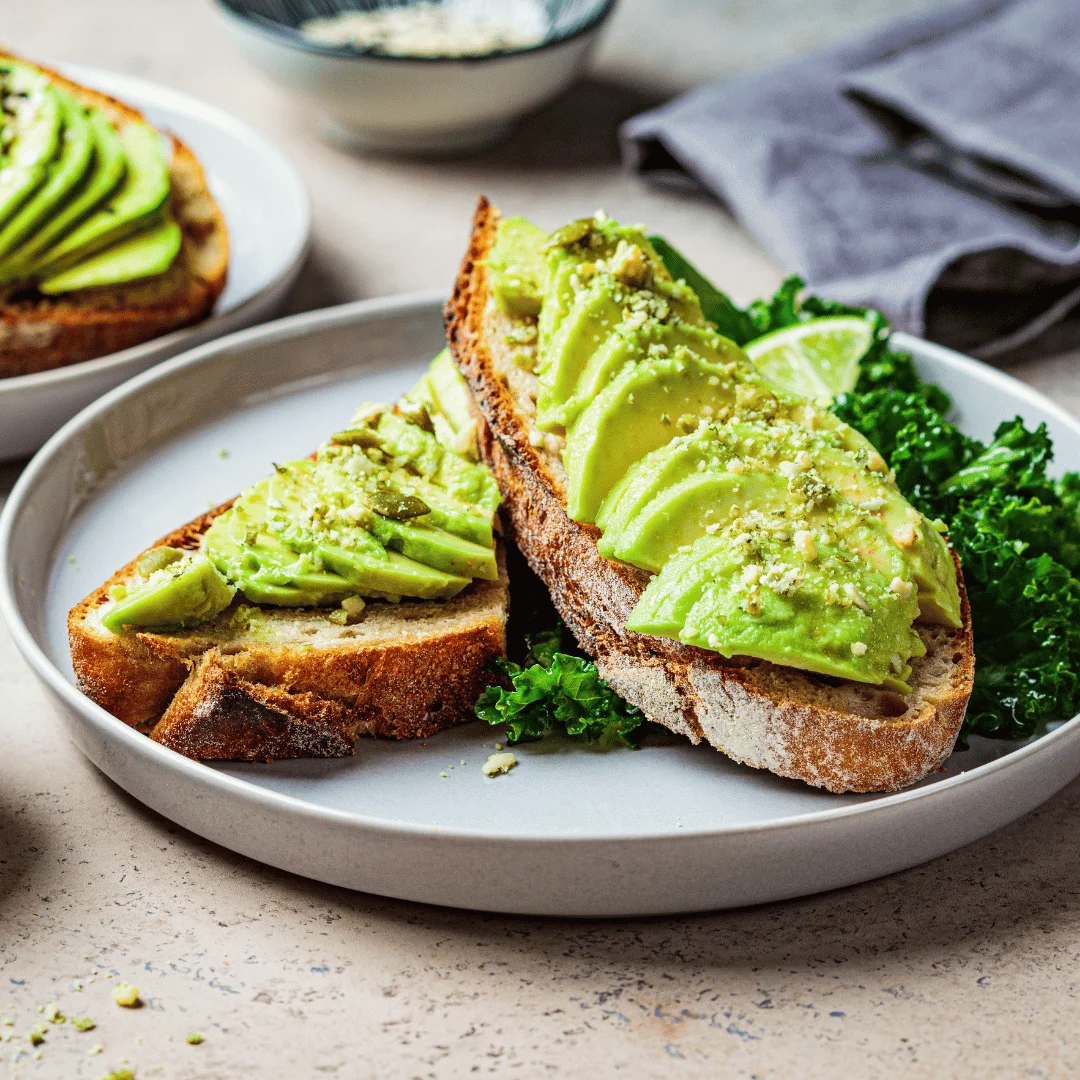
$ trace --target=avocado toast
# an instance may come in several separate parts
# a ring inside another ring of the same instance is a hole
[[[480,420],[479,447],[502,488],[511,536],[550,590],[557,609],[611,686],[649,718],[696,741],[704,739],[738,761],[834,791],[896,790],[925,776],[951,753],[971,691],[973,660],[970,616],[956,557],[933,528],[896,493],[878,455],[855,433],[811,404],[771,390],[751,372],[742,351],[707,324],[693,290],[672,278],[645,237],[600,219],[583,219],[547,237],[515,218],[501,232],[499,212],[481,199],[468,249],[446,312],[450,349],[469,385]],[[748,473],[754,506],[733,504],[731,480]],[[730,439],[737,430],[745,448],[734,453]],[[667,493],[681,485],[680,497],[663,506]],[[603,284],[617,277],[618,295]],[[531,247],[539,257],[516,257]],[[735,551],[750,544],[751,558]]]
[[[229,259],[226,225],[197,159],[179,139],[156,132],[135,108],[66,79],[57,73],[0,52],[0,377],[28,374],[71,364],[131,347],[206,317],[224,286]]]
[[[69,612],[69,646],[78,685],[93,701],[161,743],[190,757],[254,760],[350,754],[360,733],[415,739],[473,717],[474,702],[491,677],[488,664],[504,653],[508,595],[504,553],[493,531],[500,496],[488,469],[467,459],[471,422],[466,413],[459,424],[438,409],[427,389],[442,375],[440,400],[468,395],[445,355],[432,365],[436,376],[393,409],[367,405],[310,458],[282,464],[243,494],[171,533],[119,571]]]

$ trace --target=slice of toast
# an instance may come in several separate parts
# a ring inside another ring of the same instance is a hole
[[[120,351],[201,320],[208,315],[225,285],[229,255],[228,235],[224,218],[208,187],[202,167],[192,151],[174,136],[167,136],[171,144],[170,173],[170,209],[182,232],[181,252],[166,273],[125,284],[88,289],[47,298],[35,293],[26,296],[11,289],[0,295],[0,378],[53,369]],[[134,107],[72,82],[55,71],[33,65],[81,101],[102,109],[117,128],[145,117]],[[0,52],[0,57],[19,58]]]
[[[475,216],[470,244],[445,313],[451,351],[472,392],[479,419],[481,455],[500,482],[511,537],[549,589],[557,610],[613,688],[652,719],[698,743],[702,738],[740,762],[833,791],[891,791],[915,782],[940,765],[953,749],[971,691],[974,666],[970,613],[959,570],[963,626],[960,630],[917,624],[928,654],[912,661],[911,694],[809,673],[749,658],[726,659],[714,652],[626,630],[626,621],[650,577],[630,565],[600,557],[596,544],[600,530],[567,517],[561,437],[540,433],[534,423],[537,379],[521,355],[531,347],[507,341],[507,332],[523,320],[503,314],[491,297],[485,260],[495,240],[500,213],[481,197]]]
[[[416,739],[474,717],[473,706],[490,679],[488,662],[504,654],[509,595],[504,553],[499,544],[499,580],[475,581],[450,601],[369,602],[357,624],[343,627],[328,620],[326,609],[255,607],[239,596],[227,610],[207,624],[187,631],[113,634],[101,626],[100,617],[112,586],[135,580],[138,557],[69,611],[68,626],[72,661],[80,690],[116,717],[187,757],[270,761],[277,758],[345,756],[354,753],[354,739],[363,734]],[[194,550],[213,519],[232,504],[227,502],[184,526],[154,544]]]

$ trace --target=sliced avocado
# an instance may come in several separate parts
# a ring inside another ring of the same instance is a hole
[[[568,514],[572,519],[585,522],[593,521],[606,495],[635,461],[707,419],[717,408],[734,401],[734,382],[726,366],[713,364],[691,354],[684,357],[645,361],[624,370],[584,410],[568,433],[564,455],[568,484]]]
[[[572,421],[564,405],[572,396],[587,397],[580,380],[615,328],[625,326],[629,335],[635,330],[664,325],[705,326],[700,307],[690,290],[656,275],[663,268],[643,247],[623,241],[605,262],[592,264],[595,268],[580,288],[557,328],[540,344],[537,425],[541,430],[556,431]],[[585,278],[584,266],[576,272]],[[578,400],[575,414],[583,406]]]
[[[589,275],[599,260],[607,260],[617,251],[620,243],[640,248],[648,259],[655,279],[671,281],[670,276],[643,233],[634,227],[622,226],[608,218],[599,216],[577,220],[549,235],[546,246],[546,283],[538,324],[539,347],[542,355],[573,304],[583,281],[582,274]]]
[[[491,274],[491,290],[500,308],[510,314],[535,315],[540,312],[547,272],[545,247],[548,237],[544,231],[523,217],[517,216],[504,219],[499,224],[496,241],[489,253],[486,263]]]
[[[0,223],[5,223],[46,180],[59,146],[63,112],[59,96],[43,73],[27,65],[4,59],[0,64],[0,194]]]
[[[430,510],[424,518],[425,523],[435,526],[464,540],[490,548],[493,541],[493,518],[491,514],[456,500],[443,489],[416,477],[411,477],[401,471],[391,474],[390,481],[401,487],[406,487],[426,503]]]
[[[719,332],[741,346],[758,336],[759,332],[747,313],[736,306],[728,296],[719,290],[678,251],[661,236],[650,235],[649,239],[674,279],[685,281],[699,298],[705,318],[715,326]]]
[[[59,238],[81,221],[113,192],[124,176],[127,166],[122,143],[107,116],[100,109],[90,108],[87,115],[94,150],[89,169],[77,191],[72,192],[69,199],[46,221],[40,222],[31,234],[24,239],[20,246],[0,262],[0,281],[8,281],[31,276],[31,268],[36,258]]]
[[[442,444],[453,449],[457,443],[457,433],[450,421],[441,411],[437,404],[431,383],[430,375],[427,371],[404,396],[402,400],[411,405],[423,406],[427,411],[432,427],[433,433]],[[342,433],[333,437],[337,440]],[[356,432],[368,430],[360,428]],[[371,445],[377,445],[377,440]]]
[[[444,348],[433,360],[430,366],[428,376],[431,389],[436,404],[458,432],[474,425],[474,419],[471,409],[471,399],[467,384],[455,365],[448,348]]]
[[[446,490],[454,499],[471,505],[493,516],[501,501],[498,485],[486,467],[471,462],[441,444],[435,436],[388,410],[379,410],[374,429],[393,468],[401,468]],[[362,405],[359,414],[363,416],[366,407]]]
[[[492,509],[455,498],[446,488],[402,467],[388,470],[382,442],[371,428],[360,428],[353,432],[338,433],[333,439],[350,438],[360,434],[373,436],[375,444],[354,443],[344,446],[333,443],[320,451],[316,473],[322,495],[346,505],[360,499],[378,514],[379,508],[359,488],[376,488],[385,483],[397,491],[420,500],[423,505],[423,523],[437,527],[465,540],[490,548],[492,544],[494,513]],[[373,449],[379,452],[369,455]]]
[[[312,606],[336,604],[349,595],[377,596],[410,596],[429,599],[452,597],[467,585],[469,580],[426,566],[396,552],[388,552],[366,530],[352,529],[345,537],[335,536],[322,540],[315,534],[294,526],[275,533],[269,528],[270,510],[283,492],[268,480],[247,491],[233,508],[216,518],[204,536],[203,549],[227,579],[234,581],[246,598],[252,602],[289,606]]]
[[[395,551],[385,551],[385,560],[374,560],[365,552],[350,551],[329,545],[321,545],[317,551],[326,564],[357,587],[355,591],[366,596],[409,596],[424,599],[447,599],[456,595],[469,584],[470,578],[449,573],[417,561]]]
[[[585,366],[613,329],[622,322],[626,298],[623,290],[608,274],[594,274],[587,286],[580,290],[572,306],[540,354],[536,423],[542,431],[557,431],[565,425],[561,407],[571,395]]]
[[[794,461],[800,446],[806,447],[817,475],[832,489],[833,498],[810,514],[815,525],[855,517],[870,526],[861,535],[859,554],[874,567],[889,561],[882,548],[901,549],[918,589],[921,619],[954,627],[959,625],[959,599],[954,565],[942,536],[920,515],[916,514],[884,474],[868,469],[866,446],[852,451],[844,449],[851,433],[840,430],[807,434],[790,424],[785,427],[730,421],[721,427],[705,426],[690,435],[675,439],[637,462],[603,504],[596,520],[605,533],[597,545],[602,555],[656,571],[665,555],[701,535],[705,527],[723,519],[730,506],[773,508],[792,503],[789,481],[775,471],[780,460]],[[739,472],[732,473],[729,463],[734,456]]]
[[[721,440],[719,427],[714,424],[704,424],[688,434],[675,437],[671,441],[642,458],[630,468],[608,494],[597,515],[596,524],[605,530],[612,529],[621,531],[642,508],[663,489],[679,481],[699,467],[700,462],[711,463],[714,459],[718,464],[726,456],[727,446]]]
[[[160,217],[167,200],[170,188],[168,167],[158,131],[143,122],[130,121],[118,132],[128,166],[123,179],[113,194],[83,221],[27,265],[29,272],[39,278],[51,276],[107,246],[143,228]]]
[[[852,466],[852,453],[832,449],[819,454],[818,473],[840,496],[854,505],[866,508],[881,524],[886,533],[903,552],[911,568],[913,579],[918,587],[920,617],[926,621],[955,628],[962,625],[959,592],[955,564],[944,538],[925,517],[914,510],[894,485],[885,482],[883,474]],[[853,443],[853,436],[863,443],[864,455],[876,454],[871,444],[855,431],[839,432],[845,443]]]
[[[168,215],[164,220],[144,230],[110,245],[52,276],[46,277],[38,283],[38,290],[45,295],[54,295],[83,289],[115,285],[164,273],[173,263],[181,248],[182,234],[180,226]]]
[[[681,481],[662,490],[621,530],[607,529],[598,547],[604,557],[616,558],[651,572],[659,572],[679,548],[689,545],[717,524],[726,522],[733,507],[751,506],[761,510],[779,510],[792,503],[787,480],[777,474],[754,473],[744,474],[716,471],[691,473]]]
[[[844,548],[821,545],[813,562],[801,558],[787,545],[769,540],[749,551],[739,535],[704,536],[669,561],[660,574],[653,578],[627,622],[628,629],[669,637],[728,656],[748,656],[822,674],[905,690],[910,658],[926,652],[918,635],[910,627],[917,611],[914,596],[900,597],[890,587],[891,577],[872,569]],[[891,566],[894,578],[903,578],[906,563],[897,552]],[[834,589],[837,579],[851,586],[849,592]]]
[[[680,320],[672,324],[649,322],[640,327],[628,322],[621,323],[591,356],[570,397],[554,414],[565,426],[570,426],[580,413],[626,364],[639,362],[648,357],[662,357],[682,354],[687,350],[712,363],[745,365],[745,355],[729,340],[706,328],[689,324]]]
[[[372,533],[386,546],[430,567],[463,577],[497,580],[498,572],[493,547],[476,544],[432,525],[410,521],[397,521],[377,516],[372,526]]]
[[[55,89],[62,109],[63,125],[59,151],[49,168],[46,180],[22,205],[0,230],[0,257],[5,256],[46,220],[83,180],[89,170],[94,151],[94,140],[84,108],[66,91]]]
[[[431,405],[435,408],[432,417],[435,427],[435,433],[449,448],[473,461],[478,459],[476,420],[472,413],[470,392],[463,377],[456,367],[448,349],[443,349],[432,361],[426,378]],[[441,417],[450,431],[449,437],[440,434],[439,423]]]
[[[130,628],[147,629],[178,629],[193,626],[209,620],[229,606],[236,591],[204,555],[175,549],[155,549],[155,552],[175,553],[177,557],[159,561],[152,570],[145,557],[140,567],[151,571],[143,579],[123,588],[127,590],[104,613],[101,620],[103,626],[114,633],[120,633]]]

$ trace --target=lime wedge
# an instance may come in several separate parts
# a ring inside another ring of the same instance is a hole
[[[763,377],[779,388],[827,405],[837,394],[850,392],[856,385],[860,360],[872,344],[873,330],[868,322],[857,316],[831,316],[798,323],[753,340],[744,346],[744,350]]]

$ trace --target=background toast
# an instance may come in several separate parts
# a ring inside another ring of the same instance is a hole
[[[223,215],[208,188],[203,169],[194,154],[175,136],[167,135],[172,147],[170,164],[170,209],[183,234],[181,251],[166,273],[131,283],[76,291],[53,298],[9,289],[0,299],[0,377],[16,376],[60,367],[126,349],[207,317],[225,285],[229,254],[228,235]],[[118,128],[131,121],[145,119],[138,110],[106,95],[72,82],[53,70],[33,64],[80,100],[101,108]],[[0,56],[20,59],[1,51]]]

